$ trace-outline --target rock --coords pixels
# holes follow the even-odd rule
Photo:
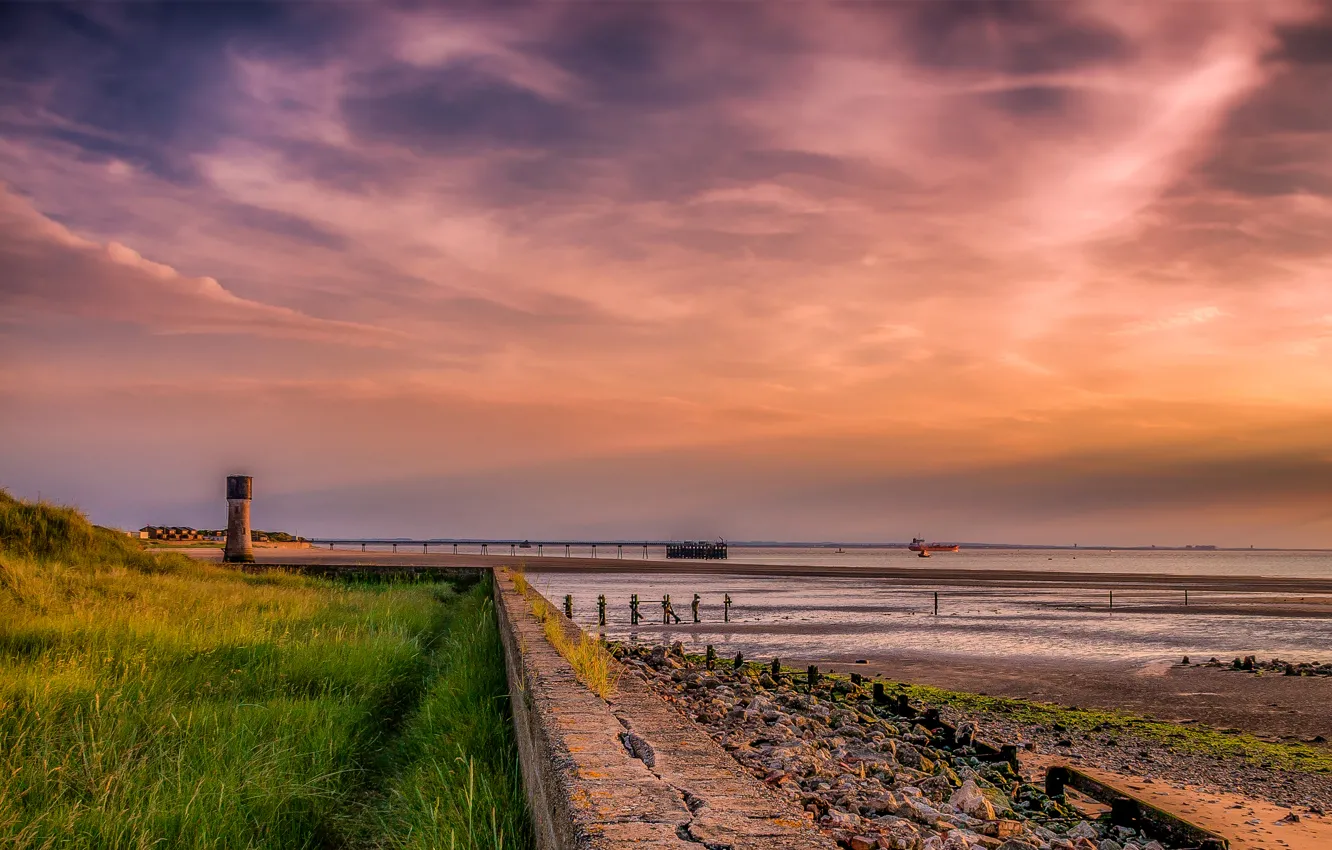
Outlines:
[[[936,775],[924,780],[919,783],[920,790],[931,800],[941,804],[952,792],[954,787],[946,776]]]
[[[972,845],[963,832],[959,830],[954,830],[948,834],[944,841],[943,850],[970,850]]]
[[[906,796],[898,811],[899,816],[912,820],[927,826],[931,826],[944,817],[942,813],[929,804],[923,796]]]
[[[949,806],[954,810],[975,818],[983,820],[993,820],[997,817],[993,806],[972,780],[967,780],[954,792],[949,800]]]
[[[1068,830],[1066,834],[1067,837],[1075,840],[1080,838],[1095,839],[1099,837],[1098,831],[1085,820],[1080,822]]]
[[[896,746],[895,756],[897,761],[905,766],[917,769],[921,769],[922,758],[918,750],[913,745],[903,742]]]
[[[997,850],[1036,850],[1036,845],[1028,842],[1010,838],[1006,840],[995,849]]]
[[[1101,841],[1097,846],[1097,850],[1123,850],[1122,846],[1117,842],[1108,838]]]
[[[875,850],[878,846],[878,839],[864,835],[856,835],[851,837],[848,843],[851,850]]]
[[[902,799],[891,791],[885,791],[884,793],[867,801],[866,806],[877,815],[889,814],[898,810],[902,804]]]

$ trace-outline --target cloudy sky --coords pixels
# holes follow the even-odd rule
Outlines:
[[[647,3],[427,4],[16,4],[0,11],[0,486],[80,506],[103,524],[222,524],[224,474],[254,474],[256,524],[313,534],[695,536],[896,541],[910,537],[1045,542],[1332,546],[1332,4],[1299,2],[1112,2]]]

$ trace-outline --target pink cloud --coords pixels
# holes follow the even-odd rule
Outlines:
[[[28,201],[0,187],[0,260],[7,272],[0,286],[0,304],[6,307],[12,321],[53,314],[137,324],[155,333],[219,333],[269,336],[361,346],[382,346],[392,343],[396,334],[361,324],[320,319],[288,308],[238,297],[211,277],[188,277],[169,266],[146,259],[135,250],[114,240],[101,244],[79,237],[61,224],[37,212]]]

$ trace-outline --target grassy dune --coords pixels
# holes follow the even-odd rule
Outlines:
[[[249,576],[175,555],[145,552],[131,539],[92,527],[73,510],[19,502],[0,492],[0,846],[22,848],[530,847],[531,842],[507,711],[502,660],[486,586],[458,589],[446,584],[353,586],[289,576]]]

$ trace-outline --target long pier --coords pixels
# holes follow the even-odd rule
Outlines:
[[[551,548],[557,557],[563,549],[563,557],[573,557],[572,549],[591,549],[591,558],[598,558],[598,548],[608,551],[613,550],[617,559],[623,559],[626,548],[632,552],[641,551],[641,559],[648,559],[652,549],[662,549],[664,554],[671,547],[681,545],[681,540],[568,540],[466,539],[438,538],[426,539],[304,538],[313,545],[333,550],[337,547],[360,547],[360,551],[367,551],[367,547],[390,547],[395,554],[401,546],[407,551],[419,549],[422,554],[430,554],[431,546],[438,553],[460,554],[459,547],[478,549],[480,555],[489,556],[492,545],[502,551],[507,546],[510,556],[533,554],[537,557],[546,557],[545,548]]]

